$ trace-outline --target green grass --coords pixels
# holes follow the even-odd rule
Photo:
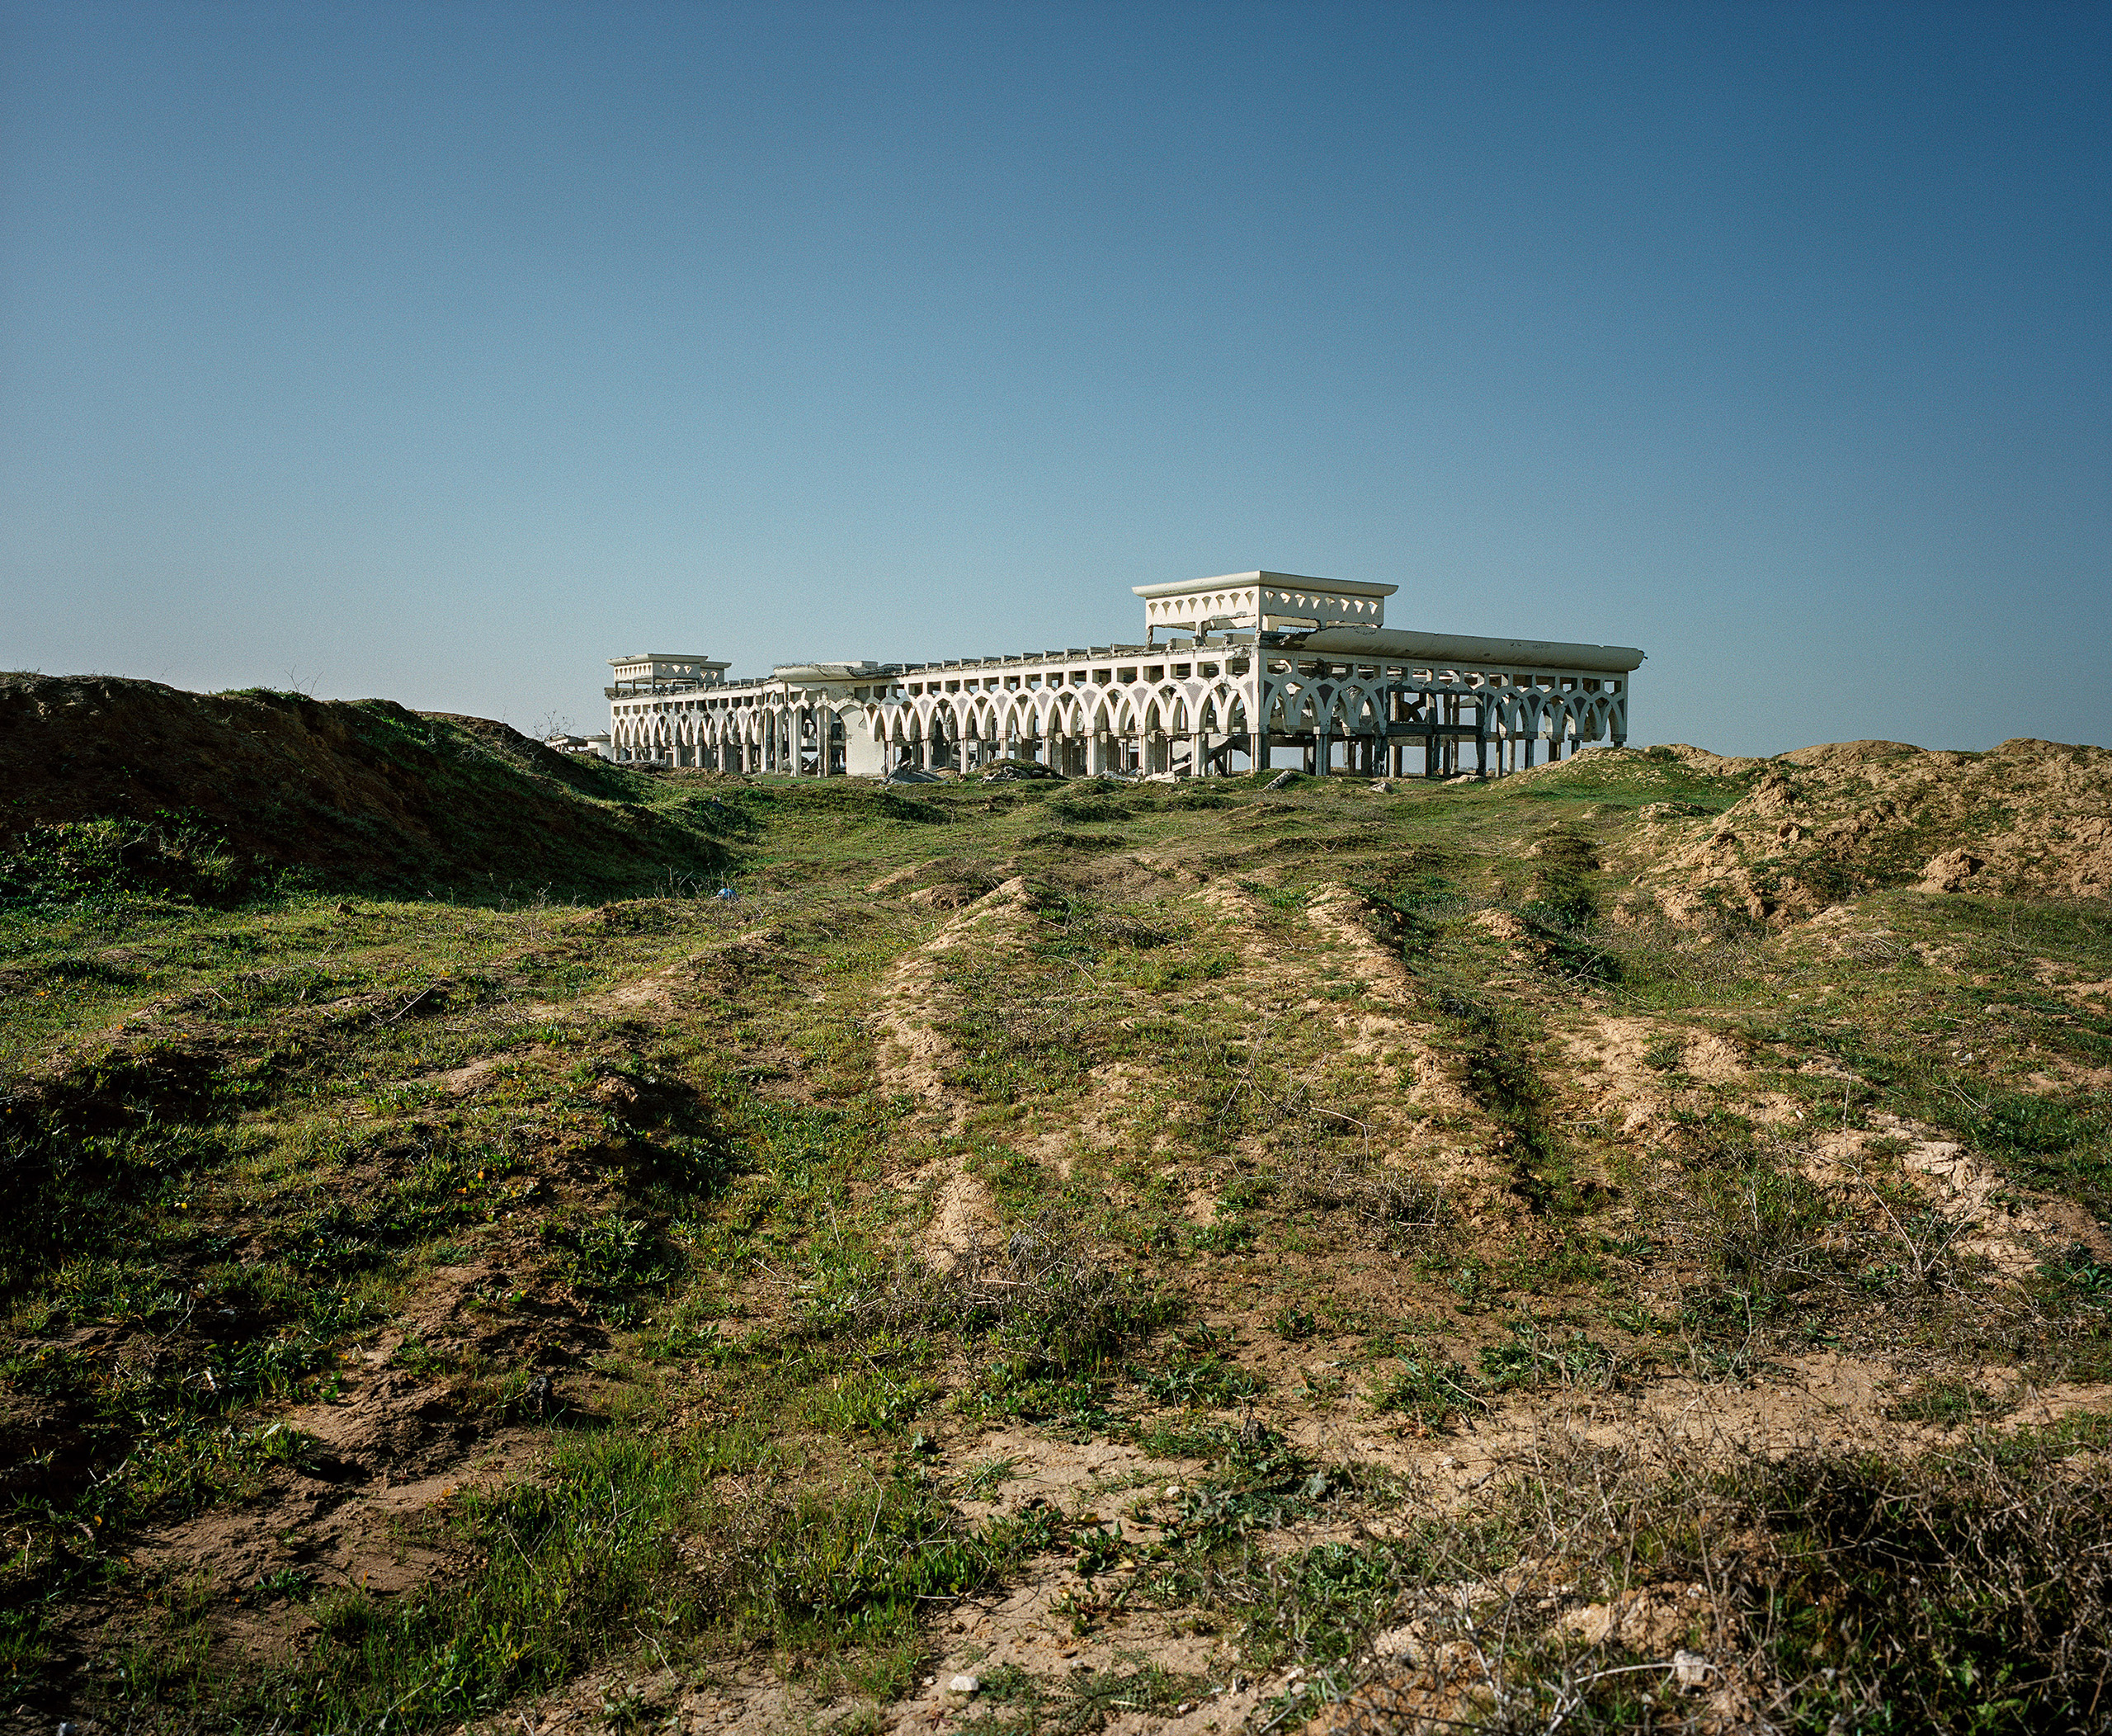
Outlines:
[[[583,1439],[562,1446],[539,1478],[495,1498],[466,1492],[424,1523],[435,1539],[478,1566],[457,1583],[387,1606],[356,1591],[333,1595],[317,1606],[318,1642],[296,1672],[263,1684],[248,1715],[286,1711],[314,1729],[372,1728],[384,1716],[414,1729],[490,1713],[522,1693],[559,1683],[604,1651],[611,1625],[644,1625],[652,1646],[684,1658],[713,1635],[735,1644],[757,1636],[843,1668],[848,1685],[886,1694],[902,1691],[920,1601],[959,1595],[990,1581],[1022,1546],[1018,1526],[999,1521],[974,1531],[958,1525],[935,1490],[911,1476],[871,1489],[785,1493],[757,1503],[730,1504],[713,1493],[714,1479],[766,1468],[773,1451],[756,1429],[738,1427],[650,1446],[634,1436]]]
[[[1955,1137],[2020,1207],[2106,1215],[2105,1115],[2078,1070],[2104,1065],[2112,1024],[2048,985],[2041,960],[2094,981],[2112,974],[2112,928],[2091,908],[1872,891],[1846,937],[1716,914],[1695,929],[1637,913],[1636,810],[1723,811],[1754,783],[1634,753],[1591,757],[1518,783],[1375,796],[1351,779],[1162,791],[1106,785],[917,787],[582,775],[566,800],[643,809],[722,851],[740,896],[661,872],[588,897],[356,898],[216,875],[224,833],[92,828],[18,849],[0,920],[0,1146],[12,1210],[0,1222],[0,1443],[19,1446],[0,1592],[0,1669],[26,1705],[184,1728],[487,1728],[567,1694],[621,1728],[672,1715],[655,1682],[776,1678],[818,1719],[899,1700],[949,1649],[959,1600],[1049,1583],[1056,1622],[1095,1649],[1068,1678],[992,1667],[958,1721],[981,1730],[1087,1732],[1298,1661],[1332,1693],[1383,1627],[1474,1638],[1535,1727],[1633,1728],[1681,1712],[1619,1644],[1586,1647],[1555,1616],[1633,1584],[1704,1584],[1789,1728],[2030,1729],[2039,1704],[2082,1716],[2100,1653],[2100,1435],[2017,1433],[2026,1385],[2106,1378],[2112,1288],[2098,1247],[2066,1227],[2013,1274],[1964,1252],[1960,1210],[1912,1158],[1927,1135]],[[371,1392],[378,1367],[460,1449],[461,1482],[387,1542],[431,1569],[388,1597],[331,1580],[299,1525],[270,1529],[303,1479],[347,1474],[290,1414]],[[1714,1403],[1819,1347],[1887,1368],[1876,1418],[1945,1448],[1744,1462],[1620,1432],[1572,1440],[1563,1419],[1699,1376]],[[940,965],[944,1102],[904,1089],[874,1019],[893,973],[964,900],[1018,875],[1027,903]],[[172,1523],[236,1514],[271,1539],[238,1577],[139,1565]],[[1132,1484],[1026,1502],[1040,1442],[1134,1449],[1153,1462]],[[988,1211],[982,1249],[948,1267],[929,1257],[932,1201],[957,1169]],[[1406,974],[1375,982],[1313,918],[1345,885]],[[511,787],[439,725],[417,724],[432,765]],[[1205,1677],[1154,1662],[1158,1635],[1222,1639]],[[1638,1131],[1600,1099],[1617,1078],[1656,1106]],[[1472,1446],[1488,1466],[1445,1483],[1430,1467]],[[1607,1019],[1628,1034],[1610,1062],[1589,1046]],[[466,1474],[502,1438],[508,1469]]]

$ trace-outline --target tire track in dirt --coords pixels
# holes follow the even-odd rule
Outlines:
[[[524,1023],[574,1017],[666,1021],[677,1017],[682,1010],[680,996],[714,968],[767,966],[785,947],[789,937],[785,929],[771,922],[590,993],[565,1002],[534,1001],[520,1004],[518,1016]]]
[[[959,1053],[939,1029],[947,1009],[947,996],[941,982],[944,964],[954,953],[978,944],[994,955],[1017,941],[1029,894],[1024,880],[1016,876],[964,907],[900,960],[884,975],[871,1025],[876,1038],[876,1068],[884,1085],[916,1097],[943,1113],[945,1132],[958,1132],[966,1116],[945,1083],[945,1073]]]
[[[1578,1114],[1616,1126],[1619,1140],[1630,1144],[1665,1132],[1680,1106],[1678,1092],[1652,1058],[1652,1050],[1668,1042],[1678,1053],[1665,1063],[1693,1087],[1738,1092],[1738,1111],[1792,1153],[1796,1167],[1815,1181],[1854,1187],[1864,1205],[1883,1202],[1867,1172],[1904,1181],[1921,1192],[1940,1215],[1960,1226],[1950,1250],[1960,1255],[1983,1257],[2010,1280],[2026,1276],[2060,1245],[2081,1240],[2101,1256],[2106,1250],[2102,1234],[2080,1207],[2056,1198],[2024,1195],[1954,1139],[1907,1118],[1879,1111],[1867,1129],[1825,1130],[1805,1120],[1808,1110],[1799,1097],[1763,1086],[1737,1044],[1719,1033],[1676,1022],[1624,1016],[1598,1015],[1560,1035]],[[1906,1151],[1882,1160],[1865,1153],[1864,1148],[1884,1138],[1905,1141]]]
[[[1406,966],[1373,936],[1363,920],[1364,901],[1348,888],[1332,882],[1316,889],[1305,904],[1308,922],[1347,951],[1350,973],[1378,1000],[1413,1017],[1349,1011],[1310,992],[1318,988],[1305,955],[1270,945],[1262,932],[1266,920],[1260,902],[1236,882],[1220,880],[1208,884],[1195,899],[1226,920],[1244,956],[1277,986],[1289,991],[1304,990],[1306,1011],[1327,1013],[1344,1035],[1348,1052],[1378,1058],[1392,1050],[1410,1057],[1411,1097],[1431,1110],[1446,1113],[1472,1112],[1473,1106],[1427,1040],[1426,998]]]
[[[1429,1044],[1428,997],[1400,959],[1372,933],[1365,919],[1365,900],[1346,886],[1331,882],[1318,888],[1306,902],[1308,922],[1346,954],[1348,970],[1374,998],[1399,1012],[1395,1016],[1363,1014],[1336,1020],[1351,1033],[1350,1052],[1377,1057],[1390,1049],[1408,1055],[1412,1081],[1411,1100],[1447,1115],[1477,1112],[1450,1067]]]
[[[1023,877],[1014,876],[963,908],[889,969],[882,981],[871,1026],[875,1038],[875,1068],[884,1085],[923,1103],[926,1130],[941,1139],[959,1134],[968,1118],[968,1105],[945,1084],[945,1073],[959,1053],[940,1028],[949,1008],[942,977],[948,958],[968,947],[998,954],[1018,942],[1030,895]],[[922,1252],[943,1270],[954,1270],[998,1234],[998,1213],[986,1186],[966,1169],[964,1158],[956,1153],[894,1179],[903,1191],[936,1188],[935,1210],[922,1237]]]

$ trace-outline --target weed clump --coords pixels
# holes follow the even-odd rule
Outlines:
[[[1121,1370],[1123,1355],[1132,1344],[1178,1318],[1180,1304],[1140,1277],[1105,1262],[1064,1219],[1049,1215],[1015,1231],[998,1249],[973,1248],[950,1270],[902,1257],[862,1263],[828,1285],[808,1304],[802,1331],[810,1336],[864,1342],[931,1333],[948,1333],[983,1359],[976,1387],[981,1403],[996,1411],[1028,1418],[1077,1414],[1105,1419],[1104,1399]]]
[[[1464,1368],[1436,1351],[1425,1349],[1400,1356],[1366,1397],[1375,1413],[1404,1415],[1431,1429],[1440,1429],[1470,1407],[1485,1406]]]
[[[1077,1089],[1093,1064],[1093,1040],[1083,996],[1034,975],[1021,979],[980,961],[961,961],[950,966],[945,975],[960,1001],[957,1012],[940,1027],[962,1058],[945,1081],[988,1102],[1005,1102]]]
[[[1379,1246],[1396,1251],[1428,1245],[1444,1238],[1454,1226],[1456,1215],[1441,1186],[1401,1165],[1340,1158],[1321,1159],[1292,1171],[1287,1191],[1294,1204],[1321,1212],[1346,1212]]]
[[[202,815],[162,809],[143,818],[101,817],[33,827],[0,842],[0,903],[63,905],[167,899],[217,907],[238,903],[268,880],[257,864],[241,856]]]
[[[1753,1472],[1740,1493],[1748,1512],[1768,1523],[1774,1537],[1765,1604],[1782,1622],[1774,1664],[1807,1705],[1868,1719],[1883,1715],[1930,1730],[2018,1731],[2088,1726],[2112,1668],[2112,1484],[2100,1451],[2077,1459],[2058,1432],[2006,1441],[1982,1436],[1955,1451],[1903,1462],[1876,1455],[1801,1456]]]

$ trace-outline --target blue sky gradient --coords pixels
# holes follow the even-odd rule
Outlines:
[[[1643,645],[1634,736],[1753,752],[1869,735],[1973,748],[2014,735],[2112,741],[2112,7],[1582,6],[0,6],[0,665],[394,697],[419,707],[600,726],[606,657],[643,648],[707,651],[749,674],[793,658],[957,656],[1136,637],[1135,584],[1262,567],[1399,584],[1395,625]]]

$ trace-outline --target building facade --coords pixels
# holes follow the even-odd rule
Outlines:
[[[1394,587],[1258,572],[1134,588],[1145,610],[1143,642],[930,663],[830,663],[777,666],[768,677],[727,681],[727,664],[696,653],[654,653],[610,659],[609,754],[617,761],[813,777],[974,768],[1001,757],[1035,761],[1064,775],[1229,775],[1294,761],[1307,770],[1399,776],[1499,776],[1603,740],[1625,743],[1630,679],[1645,653],[1632,648],[1489,639],[1386,628],[1383,611]]]

